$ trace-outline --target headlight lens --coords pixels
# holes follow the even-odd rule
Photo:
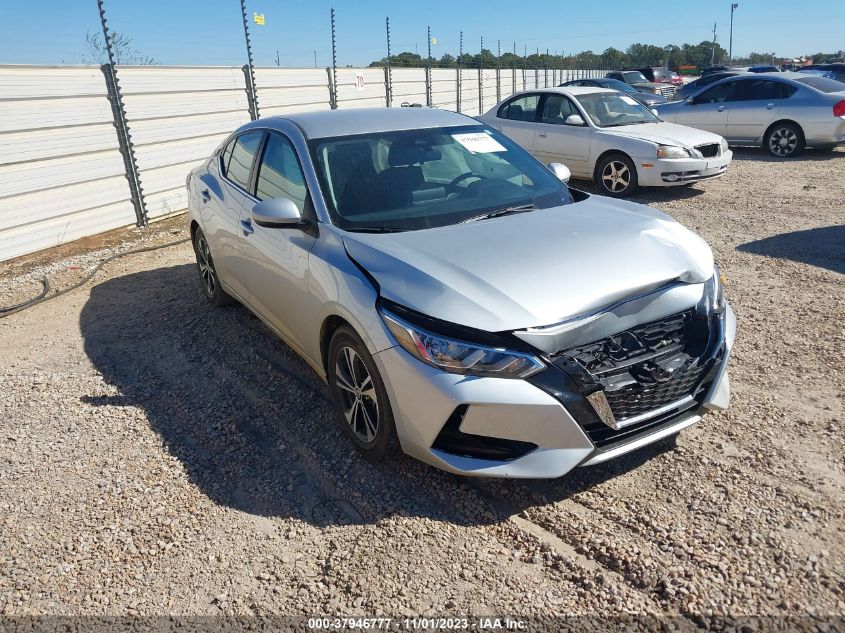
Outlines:
[[[724,279],[719,270],[718,266],[714,266],[714,275],[705,283],[705,294],[707,301],[708,310],[711,312],[719,312],[723,311],[725,307],[724,284]]]
[[[469,375],[518,379],[528,377],[545,369],[545,365],[535,356],[521,352],[490,347],[453,339],[430,332],[409,323],[384,308],[380,308],[380,316],[401,347],[424,363],[448,372]]]
[[[721,146],[721,152],[724,153],[728,151],[729,147],[728,142],[723,137],[720,144]]]
[[[662,94],[662,90],[659,88],[654,88],[653,90],[653,94],[657,95],[661,95]]]
[[[685,148],[661,145],[657,149],[657,158],[667,158],[671,159],[676,158],[690,158],[690,153]]]

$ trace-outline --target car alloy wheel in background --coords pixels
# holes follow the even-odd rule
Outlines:
[[[766,147],[771,155],[784,158],[795,155],[800,152],[803,146],[803,139],[800,131],[795,125],[788,123],[783,123],[777,125],[769,131],[766,141]]]
[[[617,154],[606,157],[597,168],[597,182],[604,194],[614,197],[626,197],[637,191],[638,183],[636,169],[633,164],[627,157]]]

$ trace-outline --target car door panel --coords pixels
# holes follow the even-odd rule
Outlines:
[[[693,127],[728,137],[728,119],[730,110],[737,104],[738,85],[737,81],[728,81],[711,87],[695,97],[693,103],[688,103],[678,110],[676,118],[676,123]]]
[[[516,97],[505,103],[499,110],[493,123],[494,127],[509,137],[529,152],[533,152],[535,137],[535,117],[540,98],[539,93],[533,93]]]
[[[560,162],[567,166],[573,174],[583,176],[588,173],[588,163],[593,129],[587,126],[566,125],[565,121],[571,114],[583,115],[569,98],[560,94],[551,93],[544,96],[541,106],[539,121],[536,125],[533,155],[545,163]]]
[[[764,79],[742,81],[742,98],[733,105],[729,113],[728,122],[728,137],[734,140],[754,143],[761,142],[763,134],[768,127],[777,117],[783,102],[782,88],[789,88],[783,84]]]
[[[288,340],[294,346],[304,349],[304,334],[307,330],[307,320],[312,316],[302,307],[310,304],[308,293],[308,257],[316,239],[309,227],[315,227],[317,223],[295,227],[272,227],[260,226],[252,220],[252,207],[262,199],[286,197],[292,200],[307,218],[310,207],[309,197],[303,173],[293,145],[281,133],[270,132],[256,172],[256,194],[241,210],[239,243],[238,248],[249,290],[251,308]]]

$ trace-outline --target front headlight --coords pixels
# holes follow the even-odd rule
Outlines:
[[[379,312],[385,324],[401,347],[424,363],[450,373],[503,378],[526,378],[545,369],[545,365],[533,355],[507,349],[490,347],[450,338],[425,330],[404,320],[383,307],[379,307]]]
[[[661,95],[662,94],[662,90],[659,88],[653,88],[653,94],[657,95]]]
[[[690,158],[690,153],[686,149],[681,147],[661,145],[657,149],[657,158],[666,158],[670,159],[679,158]]]
[[[719,270],[718,266],[714,266],[714,273],[710,279],[705,282],[705,295],[709,312],[722,312],[725,308],[724,279]]]
[[[724,153],[728,151],[729,147],[728,143],[725,138],[722,138],[720,144],[721,148],[721,152]]]

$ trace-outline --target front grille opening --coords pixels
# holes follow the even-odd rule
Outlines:
[[[701,404],[708,381],[712,382],[712,373],[722,353],[711,352],[710,339],[715,329],[706,316],[690,309],[558,354],[551,360],[578,380],[586,393],[602,390],[617,422],[623,425],[626,418],[632,422],[617,432],[596,418],[591,421],[582,421],[581,426],[595,445],[599,447],[639,434]]]
[[[696,149],[701,153],[703,157],[709,158],[718,156],[720,151],[720,144],[716,143],[711,144],[705,144],[696,146]]]
[[[515,440],[462,433],[459,428],[470,405],[462,404],[457,407],[447,420],[434,442],[432,448],[450,454],[471,458],[502,461],[509,461],[521,457],[537,448],[536,444]]]

